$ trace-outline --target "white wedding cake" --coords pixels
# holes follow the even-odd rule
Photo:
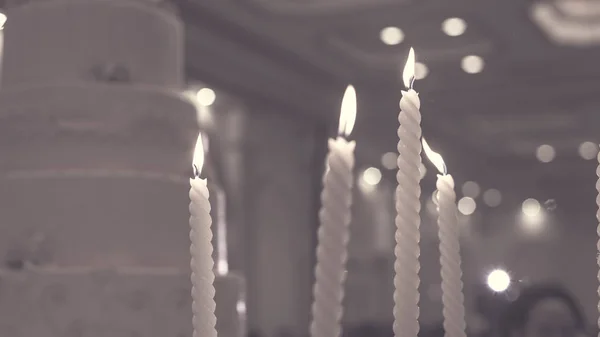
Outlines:
[[[3,65],[0,102],[0,336],[120,337],[191,336],[191,315],[189,273],[188,196],[191,153],[197,133],[196,109],[181,93],[184,87],[183,25],[172,9],[154,1],[98,0],[32,0],[9,2],[4,37]],[[226,310],[236,311],[236,303]]]

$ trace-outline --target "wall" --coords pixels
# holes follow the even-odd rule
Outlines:
[[[249,326],[268,337],[283,333],[307,335],[308,329],[311,295],[315,240],[317,225],[318,198],[326,143],[326,134],[321,126],[300,116],[294,117],[265,104],[250,104],[245,133],[244,154],[245,216],[244,221],[246,245],[246,269],[248,286]]]

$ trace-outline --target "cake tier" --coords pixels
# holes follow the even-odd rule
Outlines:
[[[135,269],[97,271],[92,269],[47,270],[11,272],[0,272],[0,280],[2,284],[2,295],[0,299],[0,336],[12,337],[41,336],[58,337],[188,337],[192,335],[191,290],[188,271]],[[244,296],[242,279],[234,275],[217,276],[215,281],[219,337],[243,337],[244,319]]]
[[[197,114],[195,105],[181,93],[155,86],[122,84],[90,83],[70,83],[56,82],[51,84],[28,85],[10,88],[3,88],[0,92],[0,146],[14,147],[40,144],[47,147],[44,151],[51,151],[53,141],[59,142],[66,138],[80,137],[89,142],[116,143],[140,146],[147,145],[157,147],[157,151],[170,147],[183,147],[187,150],[194,144],[197,134]],[[24,162],[26,154],[9,150],[20,158],[6,158],[0,162],[0,170],[8,168],[28,168],[41,166],[37,164]],[[163,164],[172,169],[174,162],[160,163],[154,158],[148,158],[153,162],[147,163],[138,159],[132,160],[139,167],[150,167]],[[57,164],[64,166],[65,162],[81,162],[81,158],[65,153],[55,153],[61,157]],[[83,161],[93,164],[93,168],[103,168],[94,163],[95,154],[91,154]],[[50,156],[47,161],[41,163],[43,168],[54,168],[47,164],[56,156]],[[111,148],[115,155],[120,152],[118,148]],[[31,157],[36,162],[39,158]],[[135,153],[128,154],[135,157]],[[104,164],[111,165],[110,161]],[[79,144],[66,144],[76,146]]]
[[[9,19],[5,28],[2,82],[3,89],[22,85],[48,82],[95,81],[125,82],[174,87],[180,87],[183,83],[183,31],[182,24],[175,15],[149,1],[113,0],[54,0],[50,1],[31,1],[9,8],[7,15]]]
[[[56,86],[31,88],[0,93],[0,153],[4,154],[0,166],[0,252],[10,263],[21,260],[43,265],[49,263],[61,266],[164,266],[188,267],[189,263],[188,192],[191,154],[197,131],[195,108],[181,96],[151,87],[103,85]]]

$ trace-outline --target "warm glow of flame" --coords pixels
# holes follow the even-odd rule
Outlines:
[[[447,174],[447,168],[444,161],[442,156],[438,153],[433,151],[430,147],[425,139],[426,138],[422,138],[423,149],[428,159],[431,161],[441,174]]]
[[[356,92],[353,86],[349,85],[346,90],[342,100],[338,132],[339,135],[348,136],[350,135],[354,127],[356,119],[357,109],[357,103]]]
[[[202,170],[204,164],[205,156],[205,151],[203,143],[203,138],[202,134],[199,134],[197,140],[194,152],[193,161],[194,174],[195,176],[199,176]]]
[[[414,49],[411,47],[404,69],[403,74],[403,80],[405,87],[410,88],[412,87],[412,83],[414,79],[415,75],[415,61],[416,61]]]
[[[0,30],[3,30],[6,22],[7,20],[7,16],[3,13],[0,12]]]
[[[220,275],[227,275],[229,270],[228,261],[224,259],[220,258],[218,258],[217,265],[217,273]]]

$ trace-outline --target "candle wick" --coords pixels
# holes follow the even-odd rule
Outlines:
[[[416,80],[415,76],[412,76],[410,80],[409,89],[412,90],[413,90],[415,81],[415,78]]]
[[[197,166],[194,163],[193,165],[193,174],[194,178],[198,178],[200,177],[200,173]]]

